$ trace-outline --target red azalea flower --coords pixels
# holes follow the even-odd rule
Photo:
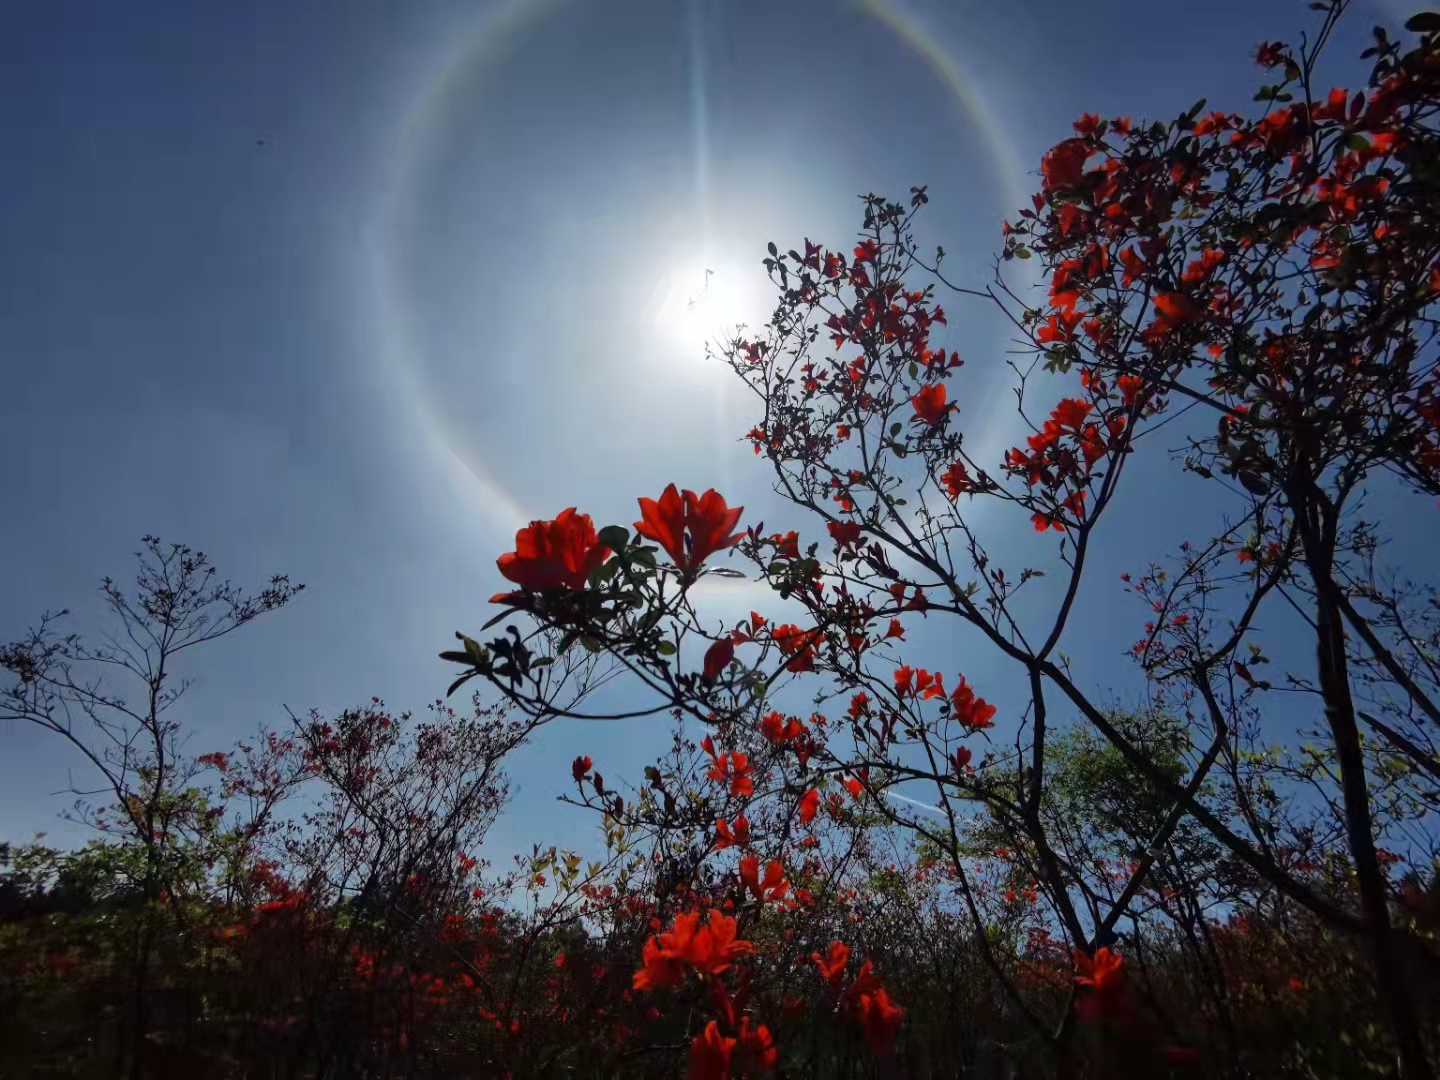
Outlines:
[[[1046,324],[1039,327],[1036,332],[1036,341],[1042,344],[1072,341],[1075,330],[1087,316],[1085,311],[1071,308],[1070,310],[1056,312],[1050,316]]]
[[[1109,992],[1119,988],[1124,982],[1124,959],[1105,946],[1095,951],[1093,957],[1077,950],[1073,956],[1076,969],[1074,980],[1077,986],[1087,987],[1099,993]]]
[[[1044,187],[1047,192],[1058,189],[1074,187],[1082,179],[1085,162],[1095,152],[1082,137],[1063,140],[1042,157],[1042,173],[1044,180]]]
[[[781,652],[790,658],[786,665],[787,669],[794,672],[810,671],[814,669],[815,647],[822,635],[817,629],[805,630],[792,624],[784,624],[773,629],[772,637]]]
[[[632,981],[633,989],[650,990],[677,985],[684,977],[686,969],[686,953],[698,926],[699,912],[692,912],[677,917],[671,930],[648,939],[643,948],[641,969],[635,972]]]
[[[1117,378],[1116,383],[1122,394],[1123,404],[1127,406],[1133,404],[1143,386],[1143,380],[1140,376],[1130,375],[1122,375]]]
[[[953,714],[958,722],[971,731],[981,730],[993,726],[992,719],[998,709],[975,695],[973,688],[969,686],[962,674],[959,685],[950,697]]]
[[[904,1010],[892,1002],[883,987],[873,993],[859,995],[858,1010],[866,1039],[873,1053],[878,1056],[886,1056],[891,1052],[897,1032],[904,1015]]]
[[[752,954],[755,950],[752,943],[737,938],[737,925],[736,920],[720,911],[712,909],[707,925],[695,935],[687,958],[701,974],[715,976],[727,970],[734,959]]]
[[[749,775],[751,768],[747,755],[741,752],[734,752],[717,756],[706,774],[709,778],[728,785],[733,796],[739,797],[753,794],[753,782]]]
[[[818,952],[812,953],[811,959],[815,964],[820,975],[834,991],[838,991],[844,979],[844,975],[851,951],[849,946],[835,939],[830,945],[828,955],[823,956]]]
[[[789,889],[789,883],[785,880],[783,865],[776,860],[769,860],[763,879],[759,872],[759,861],[756,856],[750,855],[740,859],[739,872],[742,884],[761,902],[781,899]]]
[[[1126,247],[1120,254],[1120,260],[1123,268],[1122,283],[1123,287],[1128,288],[1143,276],[1147,266],[1146,261],[1132,248]]]
[[[1201,309],[1193,300],[1183,294],[1173,293],[1158,293],[1153,300],[1157,316],[1152,328],[1161,333],[1167,333],[1201,316]]]
[[[806,733],[806,727],[798,717],[786,717],[773,709],[761,719],[761,731],[768,741],[777,744],[788,742],[798,738]]]
[[[541,590],[557,588],[583,589],[589,577],[611,554],[610,549],[598,543],[597,534],[590,515],[580,514],[573,507],[563,510],[553,521],[534,521],[516,533],[516,550],[503,555],[496,561],[502,575],[527,590]],[[498,602],[512,593],[492,598]]]
[[[778,1051],[774,1044],[768,1028],[763,1024],[754,1024],[748,1015],[742,1018],[738,1036],[738,1050],[739,1064],[742,1074],[751,1071],[763,1071],[774,1067],[778,1059]]]
[[[712,489],[699,496],[688,490],[681,492],[671,483],[657,500],[639,498],[642,520],[633,524],[639,534],[660,544],[682,572],[691,574],[714,552],[733,546],[743,537],[743,533],[731,533],[742,513],[743,507],[729,508],[724,498]]]
[[[777,557],[795,559],[800,557],[797,531],[792,530],[783,535],[776,533],[769,538],[775,545]]]
[[[731,1059],[737,1039],[721,1036],[717,1021],[711,1019],[702,1033],[692,1040],[688,1080],[722,1080],[730,1076]]]
[[[633,977],[633,989],[645,990],[675,985],[683,979],[687,966],[692,966],[702,975],[714,976],[723,973],[735,958],[753,954],[753,943],[737,939],[737,925],[734,919],[712,908],[707,924],[701,925],[699,910],[677,915],[671,929],[649,939],[643,948],[642,967]]]
[[[818,790],[812,788],[802,796],[798,804],[800,821],[807,824],[814,819],[818,811],[820,799]]]
[[[750,841],[750,831],[748,821],[742,812],[735,819],[733,827],[723,819],[717,819],[716,824],[717,837],[716,850],[724,850],[730,847],[748,845]]]
[[[917,418],[931,426],[937,424],[941,419],[954,405],[947,403],[947,389],[943,383],[933,383],[925,386],[910,399]]]
[[[973,490],[973,483],[963,462],[957,461],[950,465],[940,479],[946,491],[947,497],[952,501],[958,499],[959,495]]]

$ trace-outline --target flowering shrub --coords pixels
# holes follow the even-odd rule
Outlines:
[[[1195,1055],[1158,1006],[1155,990],[1129,976],[1128,950],[1181,931],[1217,988],[1229,977],[1196,928],[1220,909],[1280,903],[1355,943],[1370,961],[1376,1001],[1397,1067],[1408,1076],[1428,1072],[1423,995],[1407,974],[1431,948],[1395,918],[1396,891],[1381,843],[1436,806],[1433,676],[1392,615],[1402,605],[1373,584],[1377,527],[1355,517],[1364,483],[1384,470],[1425,495],[1440,494],[1433,315],[1440,287],[1434,187],[1413,177],[1438,142],[1433,19],[1409,53],[1377,30],[1369,90],[1319,92],[1316,62],[1345,5],[1335,3],[1302,50],[1267,42],[1259,59],[1277,73],[1255,118],[1194,108],[1167,125],[1085,115],[1042,162],[1042,190],[1004,231],[1004,260],[1039,259],[1049,299],[1036,307],[1002,280],[983,292],[956,287],[914,239],[923,187],[904,205],[868,195],[861,238],[848,254],[812,242],[764,260],[780,298],[761,338],[733,340],[722,357],[765,406],[746,438],[774,470],[778,491],[825,526],[817,541],[751,526],[715,492],[642,498],[636,536],[615,525],[595,534],[616,556],[569,595],[510,594],[502,599],[559,645],[521,674],[494,666],[539,637],[499,638],[459,659],[533,717],[595,715],[560,703],[548,669],[580,641],[682,723],[675,750],[630,797],[596,788],[577,799],[650,842],[662,885],[719,902],[731,873],[753,888],[762,861],[786,870],[788,914],[813,918],[840,891],[905,872],[873,864],[879,837],[946,881],[933,902],[968,923],[991,975],[1060,1069],[1087,1023],[1105,1020],[1130,1045],[1182,1066]],[[1150,610],[1132,654],[1149,684],[1149,704],[1137,718],[1097,706],[1058,647],[1073,624],[1094,534],[1150,433],[1180,418],[1189,443],[1182,468],[1216,486],[1220,531],[1123,582]],[[989,464],[964,442],[959,356],[936,338],[951,319],[935,301],[937,288],[999,304],[1034,354],[1020,387],[1021,417],[1032,433]],[[1300,606],[1315,634],[1316,678],[1298,685],[1323,703],[1325,723],[1298,758],[1260,741],[1261,614],[1280,601]],[[992,740],[1003,718],[973,671],[928,670],[905,658],[907,624],[956,619],[1012,666],[1028,698],[1012,749]],[[805,618],[784,622],[765,612],[715,628],[694,605],[692,585],[734,554]],[[1005,568],[966,514],[975,499],[1013,505],[1055,549],[1048,563]],[[881,987],[846,998],[846,1012],[888,1050],[899,1010]],[[1096,758],[1146,795],[1074,830],[1076,801],[1103,809],[1105,774],[1076,774]],[[1061,940],[1062,999],[1047,964],[995,939],[1002,925]],[[810,678],[818,711],[791,717],[775,705],[789,681]],[[1353,703],[1354,671],[1363,671],[1397,725],[1371,718]],[[1058,777],[1049,755],[1086,731],[1100,740]],[[1234,1011],[1218,991],[1205,1006],[1239,1058]],[[1306,792],[1323,791],[1329,820],[1310,819]],[[1004,871],[971,862],[986,836]],[[720,1060],[709,1027],[695,1052]]]

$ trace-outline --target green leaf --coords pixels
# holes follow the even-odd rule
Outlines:
[[[1026,246],[1017,245],[1014,250],[1016,256],[1023,260],[1027,260],[1032,257],[1032,253]]]
[[[582,636],[580,640],[582,645],[587,652],[594,654],[599,653],[602,647],[598,640],[589,636]]]
[[[629,543],[629,532],[625,527],[618,525],[611,525],[599,530],[598,539],[600,543],[614,551],[623,551]]]
[[[903,425],[898,422],[892,424],[890,431],[891,438],[898,437],[903,429]]]
[[[675,654],[677,650],[675,645],[668,640],[661,640],[656,647],[656,651],[663,656],[671,656]]]
[[[457,689],[466,682],[477,675],[479,673],[471,671],[462,675],[451,684],[447,690],[446,697],[452,696]]]
[[[1413,33],[1423,34],[1432,33],[1440,33],[1440,12],[1426,11],[1412,16],[1405,24],[1405,29]]]
[[[772,257],[778,257],[778,249],[773,241],[768,243],[767,247],[769,252]]]
[[[501,622],[519,609],[512,606],[508,606],[503,610],[489,620],[482,626],[482,630],[487,630]]]

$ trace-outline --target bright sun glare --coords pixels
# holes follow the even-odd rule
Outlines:
[[[747,320],[736,270],[724,264],[706,265],[698,260],[675,260],[657,284],[654,305],[654,327],[664,346],[682,351],[688,358],[703,360],[706,345],[728,337],[737,324]]]

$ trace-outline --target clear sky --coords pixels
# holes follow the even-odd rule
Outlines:
[[[12,5],[0,43],[0,363],[0,566],[0,638],[14,638],[46,607],[92,611],[99,577],[128,575],[139,536],[150,531],[200,547],[237,581],[286,572],[309,587],[295,606],[231,638],[203,658],[184,715],[197,754],[284,721],[283,708],[332,710],[376,696],[417,711],[442,693],[452,669],[435,658],[454,630],[479,628],[517,524],[576,503],[603,521],[633,521],[635,495],[711,486],[778,523],[766,472],[738,439],[755,417],[726,373],[703,363],[703,340],[722,321],[768,314],[764,243],[848,242],[858,221],[857,193],[931,185],[927,240],[945,245],[955,274],[973,283],[988,275],[1001,221],[1035,185],[1039,157],[1082,111],[1171,118],[1205,95],[1215,107],[1244,107],[1259,77],[1249,58],[1262,38],[1295,40],[1311,19],[1301,0],[894,0],[625,0],[493,4],[475,0],[257,0],[242,4],[52,2]],[[544,837],[576,843],[591,825],[553,802],[580,750],[633,775],[664,744],[663,721],[617,726],[556,725],[513,763],[520,797],[493,837],[496,854]],[[1089,663],[1087,685],[1133,694],[1136,677],[1118,651],[1134,637],[1136,618],[1107,575],[1181,538],[1194,495],[1180,491],[1121,509],[1086,629],[1071,651]],[[37,731],[0,730],[0,839],[56,834],[73,756]],[[1008,400],[1003,338],[990,313],[951,302],[951,340],[969,361],[960,385],[967,430],[983,433]],[[1334,81],[1357,85],[1356,42],[1378,20],[1395,31],[1406,10],[1359,3],[1332,55]],[[716,602],[743,611],[752,598],[734,594]]]

